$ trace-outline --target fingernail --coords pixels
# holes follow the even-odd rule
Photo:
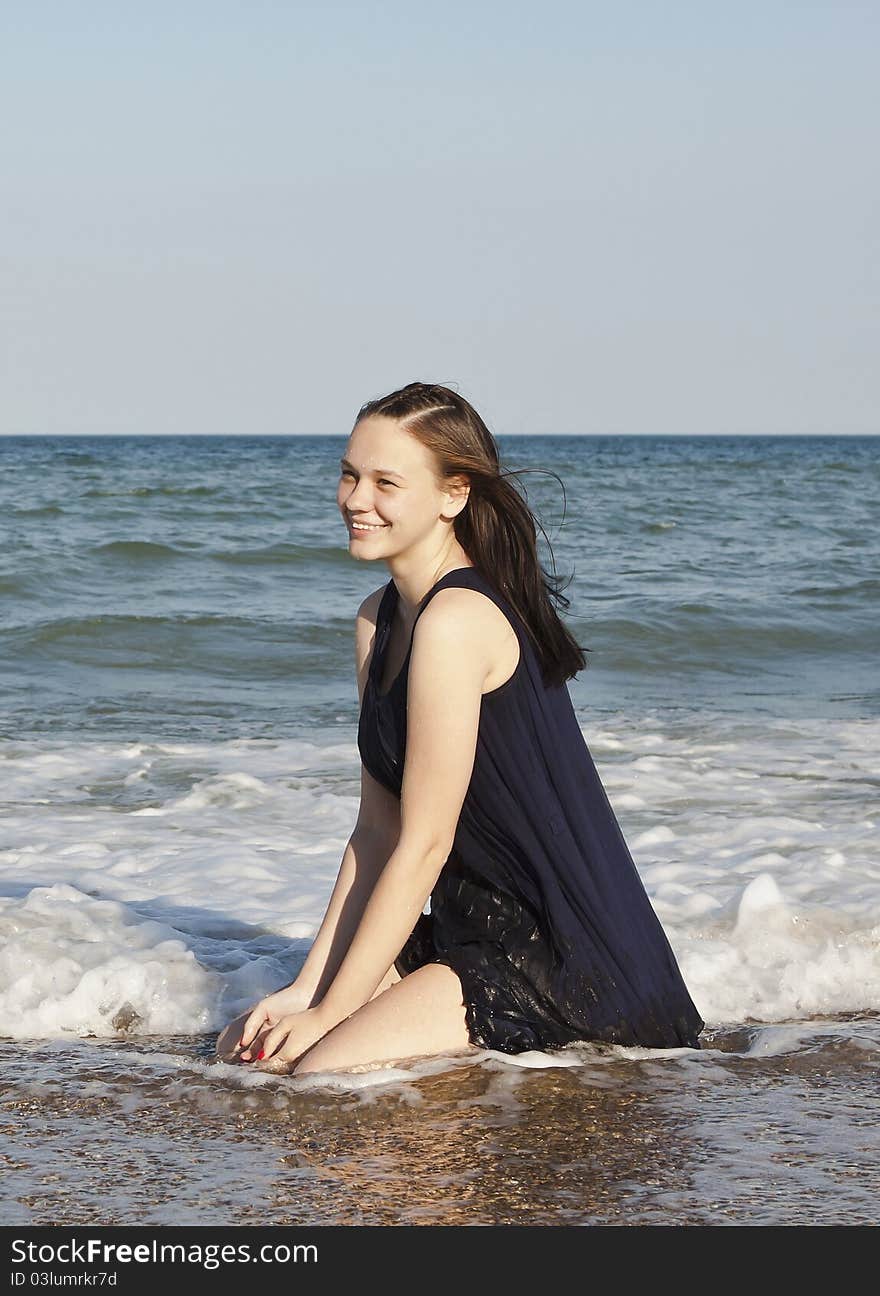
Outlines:
[[[263,1051],[261,1051],[258,1055],[258,1056],[257,1060],[261,1060],[263,1059],[265,1055]]]

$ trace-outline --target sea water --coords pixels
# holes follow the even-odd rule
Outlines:
[[[334,498],[345,438],[0,438],[0,1034],[4,1061],[2,1111],[24,1135],[6,1223],[101,1217],[106,1204],[84,1158],[48,1172],[52,1148],[87,1143],[99,1111],[105,1140],[129,1148],[130,1172],[119,1176],[117,1218],[173,1219],[150,1173],[147,1197],[138,1171],[172,1146],[181,1122],[197,1120],[218,1161],[192,1199],[192,1222],[246,1222],[261,1192],[228,1164],[230,1131],[258,1120],[261,1139],[306,1119],[315,1144],[296,1170],[308,1221],[358,1217],[322,1203],[327,1121],[368,1103],[381,1147],[384,1107],[444,1111],[447,1141],[463,1108],[499,1112],[514,1128],[551,1130],[588,1090],[597,1104],[596,1131],[622,1134],[625,1166],[608,1177],[608,1196],[560,1188],[561,1162],[544,1139],[535,1180],[552,1184],[547,1200],[497,1201],[487,1218],[523,1222],[704,1216],[709,1182],[732,1219],[753,1218],[754,1194],[740,1192],[735,1144],[803,1106],[805,1126],[790,1137],[814,1148],[817,1098],[835,1096],[819,1131],[850,1159],[848,1210],[871,1216],[869,1183],[880,1008],[880,688],[877,684],[880,442],[869,438],[499,437],[505,468],[515,470],[541,525],[544,568],[568,578],[565,616],[589,663],[569,686],[582,731],[707,1030],[701,1054],[575,1047],[558,1055],[478,1055],[316,1083],[249,1073],[212,1060],[213,1036],[232,1016],[296,975],[323,915],[358,808],[359,770],[353,631],[358,603],[390,577],[385,565],[354,560]],[[646,1103],[645,1132],[665,1121],[696,1147],[701,1120],[714,1156],[673,1183],[658,1169],[653,1188],[627,1116]],[[821,1217],[822,1174],[802,1158],[781,1182],[773,1219]],[[457,1222],[432,1196],[413,1195],[385,1193],[406,1219]],[[288,1219],[287,1198],[270,1174],[262,1201],[273,1220]],[[370,1161],[353,1154],[348,1173],[362,1192]],[[787,1146],[778,1130],[764,1159]]]

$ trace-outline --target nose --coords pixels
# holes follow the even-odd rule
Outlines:
[[[368,511],[369,503],[369,496],[360,491],[361,486],[365,484],[366,479],[361,479],[348,493],[344,498],[346,508],[353,514]]]

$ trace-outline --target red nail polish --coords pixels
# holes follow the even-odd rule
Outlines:
[[[259,1051],[261,1052],[258,1055],[258,1060],[262,1060],[263,1059],[265,1055],[263,1051]]]

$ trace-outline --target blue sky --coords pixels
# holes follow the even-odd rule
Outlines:
[[[346,433],[361,403],[413,379],[450,383],[473,402],[496,433],[875,433],[880,431],[880,183],[878,167],[880,4],[864,3],[420,3],[49,3],[17,1],[0,5],[0,162],[5,183],[0,215],[0,433]]]

